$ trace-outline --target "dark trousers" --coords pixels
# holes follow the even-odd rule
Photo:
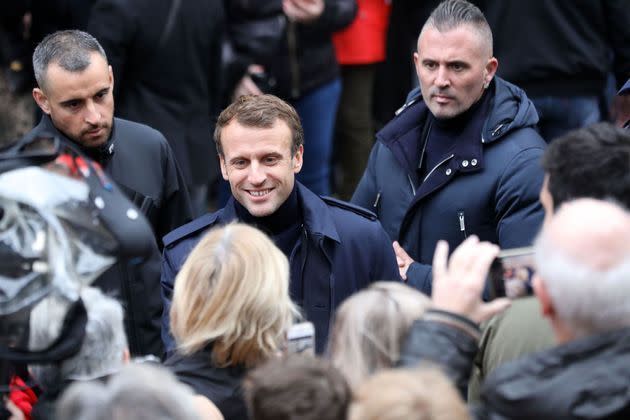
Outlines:
[[[374,126],[372,113],[373,97],[373,90],[376,64],[368,64],[364,65],[347,65],[341,67],[342,81],[342,90],[337,117],[335,143],[335,156],[337,168],[337,191],[340,198],[346,201],[350,199],[365,169],[374,140]]]

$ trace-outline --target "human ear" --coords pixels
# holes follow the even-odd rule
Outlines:
[[[35,101],[37,104],[45,114],[50,115],[51,112],[50,107],[49,101],[47,97],[44,93],[40,88],[34,88],[32,92],[33,97]]]

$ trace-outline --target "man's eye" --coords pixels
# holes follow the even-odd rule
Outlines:
[[[464,66],[460,64],[452,64],[451,66],[452,70],[456,71],[457,72],[464,70]]]
[[[278,162],[278,158],[274,156],[269,156],[271,157],[267,157],[264,159],[264,163],[267,165],[272,165],[277,163]]]
[[[79,102],[77,101],[73,101],[65,104],[66,107],[70,109],[74,109],[78,108],[79,104]]]
[[[436,63],[432,62],[425,62],[424,65],[424,67],[430,70],[433,70],[438,67],[437,66]]]
[[[246,165],[246,161],[242,160],[232,161],[232,166],[239,169],[242,168],[244,168]]]

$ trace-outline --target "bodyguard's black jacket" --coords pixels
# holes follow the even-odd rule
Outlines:
[[[92,150],[85,151],[97,161],[111,178],[148,219],[157,238],[192,219],[192,211],[187,191],[183,179],[168,143],[160,133],[146,126],[121,119],[115,118],[112,133],[107,147],[97,154]],[[162,355],[162,345],[160,337],[160,318],[162,310],[159,285],[161,243],[156,239],[154,250],[149,260],[139,264],[121,260],[95,281],[94,286],[113,294],[121,299],[125,309],[125,323],[130,349],[133,355],[149,354]],[[40,123],[27,136],[54,134],[66,141],[72,142],[54,127],[50,118],[45,114]]]

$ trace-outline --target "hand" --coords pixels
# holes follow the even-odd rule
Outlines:
[[[447,265],[449,247],[446,241],[438,241],[433,260],[433,276],[432,299],[435,308],[467,317],[476,323],[480,323],[507,308],[510,304],[509,299],[504,298],[496,299],[488,303],[484,303],[481,298],[490,265],[499,252],[499,248],[495,245],[487,242],[480,242],[478,238],[473,235],[460,244],[452,254]]]
[[[622,127],[630,118],[630,93],[625,95],[617,96],[613,100],[611,107],[611,116],[613,117],[614,121],[617,126]]]
[[[303,23],[312,22],[321,16],[324,10],[324,0],[283,0],[282,4],[285,15],[292,21]]]
[[[393,247],[398,265],[401,279],[402,278],[406,283],[407,279],[407,275],[406,274],[410,265],[415,262],[406,252],[400,245],[397,241],[393,241]]]
[[[248,95],[261,95],[262,91],[258,87],[253,81],[249,75],[249,74],[262,72],[265,70],[262,66],[255,64],[249,66],[246,74],[242,78],[237,85],[234,91],[232,100],[234,100],[241,96]]]
[[[5,398],[5,407],[10,414],[9,420],[23,420],[26,418],[24,414],[17,405],[15,405],[12,401],[7,398],[6,400]]]

